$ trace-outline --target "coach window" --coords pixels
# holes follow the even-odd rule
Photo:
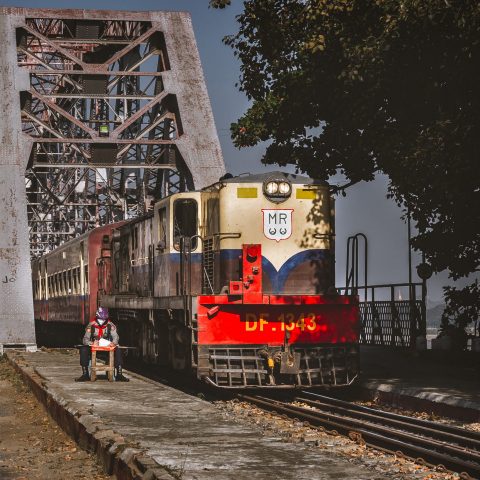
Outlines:
[[[79,271],[79,267],[75,267],[73,271],[74,287],[74,292],[75,294],[79,294],[80,292],[80,286]]]
[[[138,248],[138,227],[136,226],[132,229],[131,234],[132,246],[132,250],[134,250]]]
[[[77,293],[76,276],[76,270],[77,269],[73,268],[70,270],[71,278],[71,289],[73,294],[75,294]]]
[[[198,215],[197,211],[198,209],[196,200],[192,199],[179,199],[174,202],[174,217],[173,221],[174,227],[173,237],[174,247],[176,250],[180,250],[180,238],[183,237],[191,238],[193,236],[197,235],[197,219]],[[197,237],[192,240],[191,250],[194,251],[197,247]]]
[[[167,246],[167,221],[166,208],[162,208],[158,210],[159,219],[158,220],[158,249],[161,251],[165,250]]]
[[[73,273],[72,269],[69,269],[67,273],[68,277],[68,289],[67,293],[70,294],[74,293],[73,292]]]
[[[88,265],[85,265],[84,268],[84,274],[85,290],[85,294],[89,293],[88,292],[88,284],[89,286],[88,279]]]
[[[77,293],[80,294],[82,293],[81,280],[80,266],[76,268],[77,282]]]

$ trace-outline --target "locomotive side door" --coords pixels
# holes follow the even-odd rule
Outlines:
[[[201,267],[200,242],[198,237],[200,229],[199,212],[199,203],[197,198],[192,198],[189,193],[188,197],[181,195],[173,199],[172,225],[173,243],[173,247],[178,256],[179,260],[178,269],[176,273],[176,295],[184,295],[197,294],[201,292]]]
[[[199,203],[200,197],[200,192],[178,193],[160,201],[155,206],[153,223],[154,255],[154,297],[169,297],[181,295],[182,289],[182,282],[180,275],[181,254],[180,249],[181,238],[191,241],[190,256],[192,264],[192,294],[200,293],[201,275],[201,243],[197,236],[201,233],[200,217],[201,207]]]

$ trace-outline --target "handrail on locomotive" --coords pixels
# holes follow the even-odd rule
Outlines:
[[[188,237],[189,236],[180,236],[179,239],[181,258],[181,272],[186,272],[187,272],[186,279],[187,280],[182,282],[182,288],[181,292],[184,298],[185,316],[185,325],[192,326],[192,280],[192,244],[194,239],[200,240],[203,243],[206,239],[199,234]],[[219,241],[223,238],[240,238],[242,233],[218,233],[214,235]],[[202,266],[203,272],[203,276],[207,281],[209,285],[211,294],[215,293],[204,266]],[[186,257],[187,269],[182,268],[183,261]],[[184,279],[182,273],[180,275],[183,281]],[[185,285],[188,287],[185,289]]]
[[[349,288],[352,295],[358,295],[358,275],[359,269],[358,265],[359,253],[358,254],[359,244],[358,238],[361,237],[364,241],[364,288],[364,301],[367,301],[368,270],[368,241],[366,235],[362,233],[358,233],[347,238],[346,276],[345,285],[345,291],[347,295]]]

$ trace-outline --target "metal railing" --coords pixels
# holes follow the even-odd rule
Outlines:
[[[400,283],[396,284],[364,285],[354,289],[343,287],[338,289],[340,293],[357,294],[360,300],[360,315],[361,319],[360,344],[396,347],[415,347],[417,336],[426,336],[426,311],[422,283]]]

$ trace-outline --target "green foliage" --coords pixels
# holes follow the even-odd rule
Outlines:
[[[467,349],[468,336],[465,329],[456,324],[452,324],[447,317],[442,317],[441,325],[439,331],[438,338],[444,337],[446,336],[450,337],[452,344],[452,350],[457,351],[462,351]]]
[[[372,180],[377,172],[384,172],[390,178],[389,195],[400,205],[409,211],[420,233],[413,240],[414,247],[424,252],[436,272],[448,269],[454,280],[478,270],[480,254],[479,162],[480,142],[480,3],[473,0],[245,0],[243,13],[238,17],[240,27],[238,34],[225,39],[241,62],[240,88],[252,101],[251,108],[230,128],[236,147],[250,146],[266,140],[270,142],[262,161],[267,164],[295,164],[299,170],[324,180],[340,170],[352,182]],[[464,314],[458,310],[459,320],[473,314],[470,309]],[[475,288],[470,297],[480,294]],[[447,290],[447,300],[453,298]]]
[[[231,4],[231,0],[210,0],[209,5],[213,8],[223,9]]]
[[[444,320],[449,324],[451,319],[459,328],[464,329],[473,319],[477,321],[480,317],[480,286],[477,279],[475,282],[461,290],[455,288],[449,287],[444,288],[447,305],[442,318],[442,323]],[[476,321],[475,327],[477,327],[477,323]]]

